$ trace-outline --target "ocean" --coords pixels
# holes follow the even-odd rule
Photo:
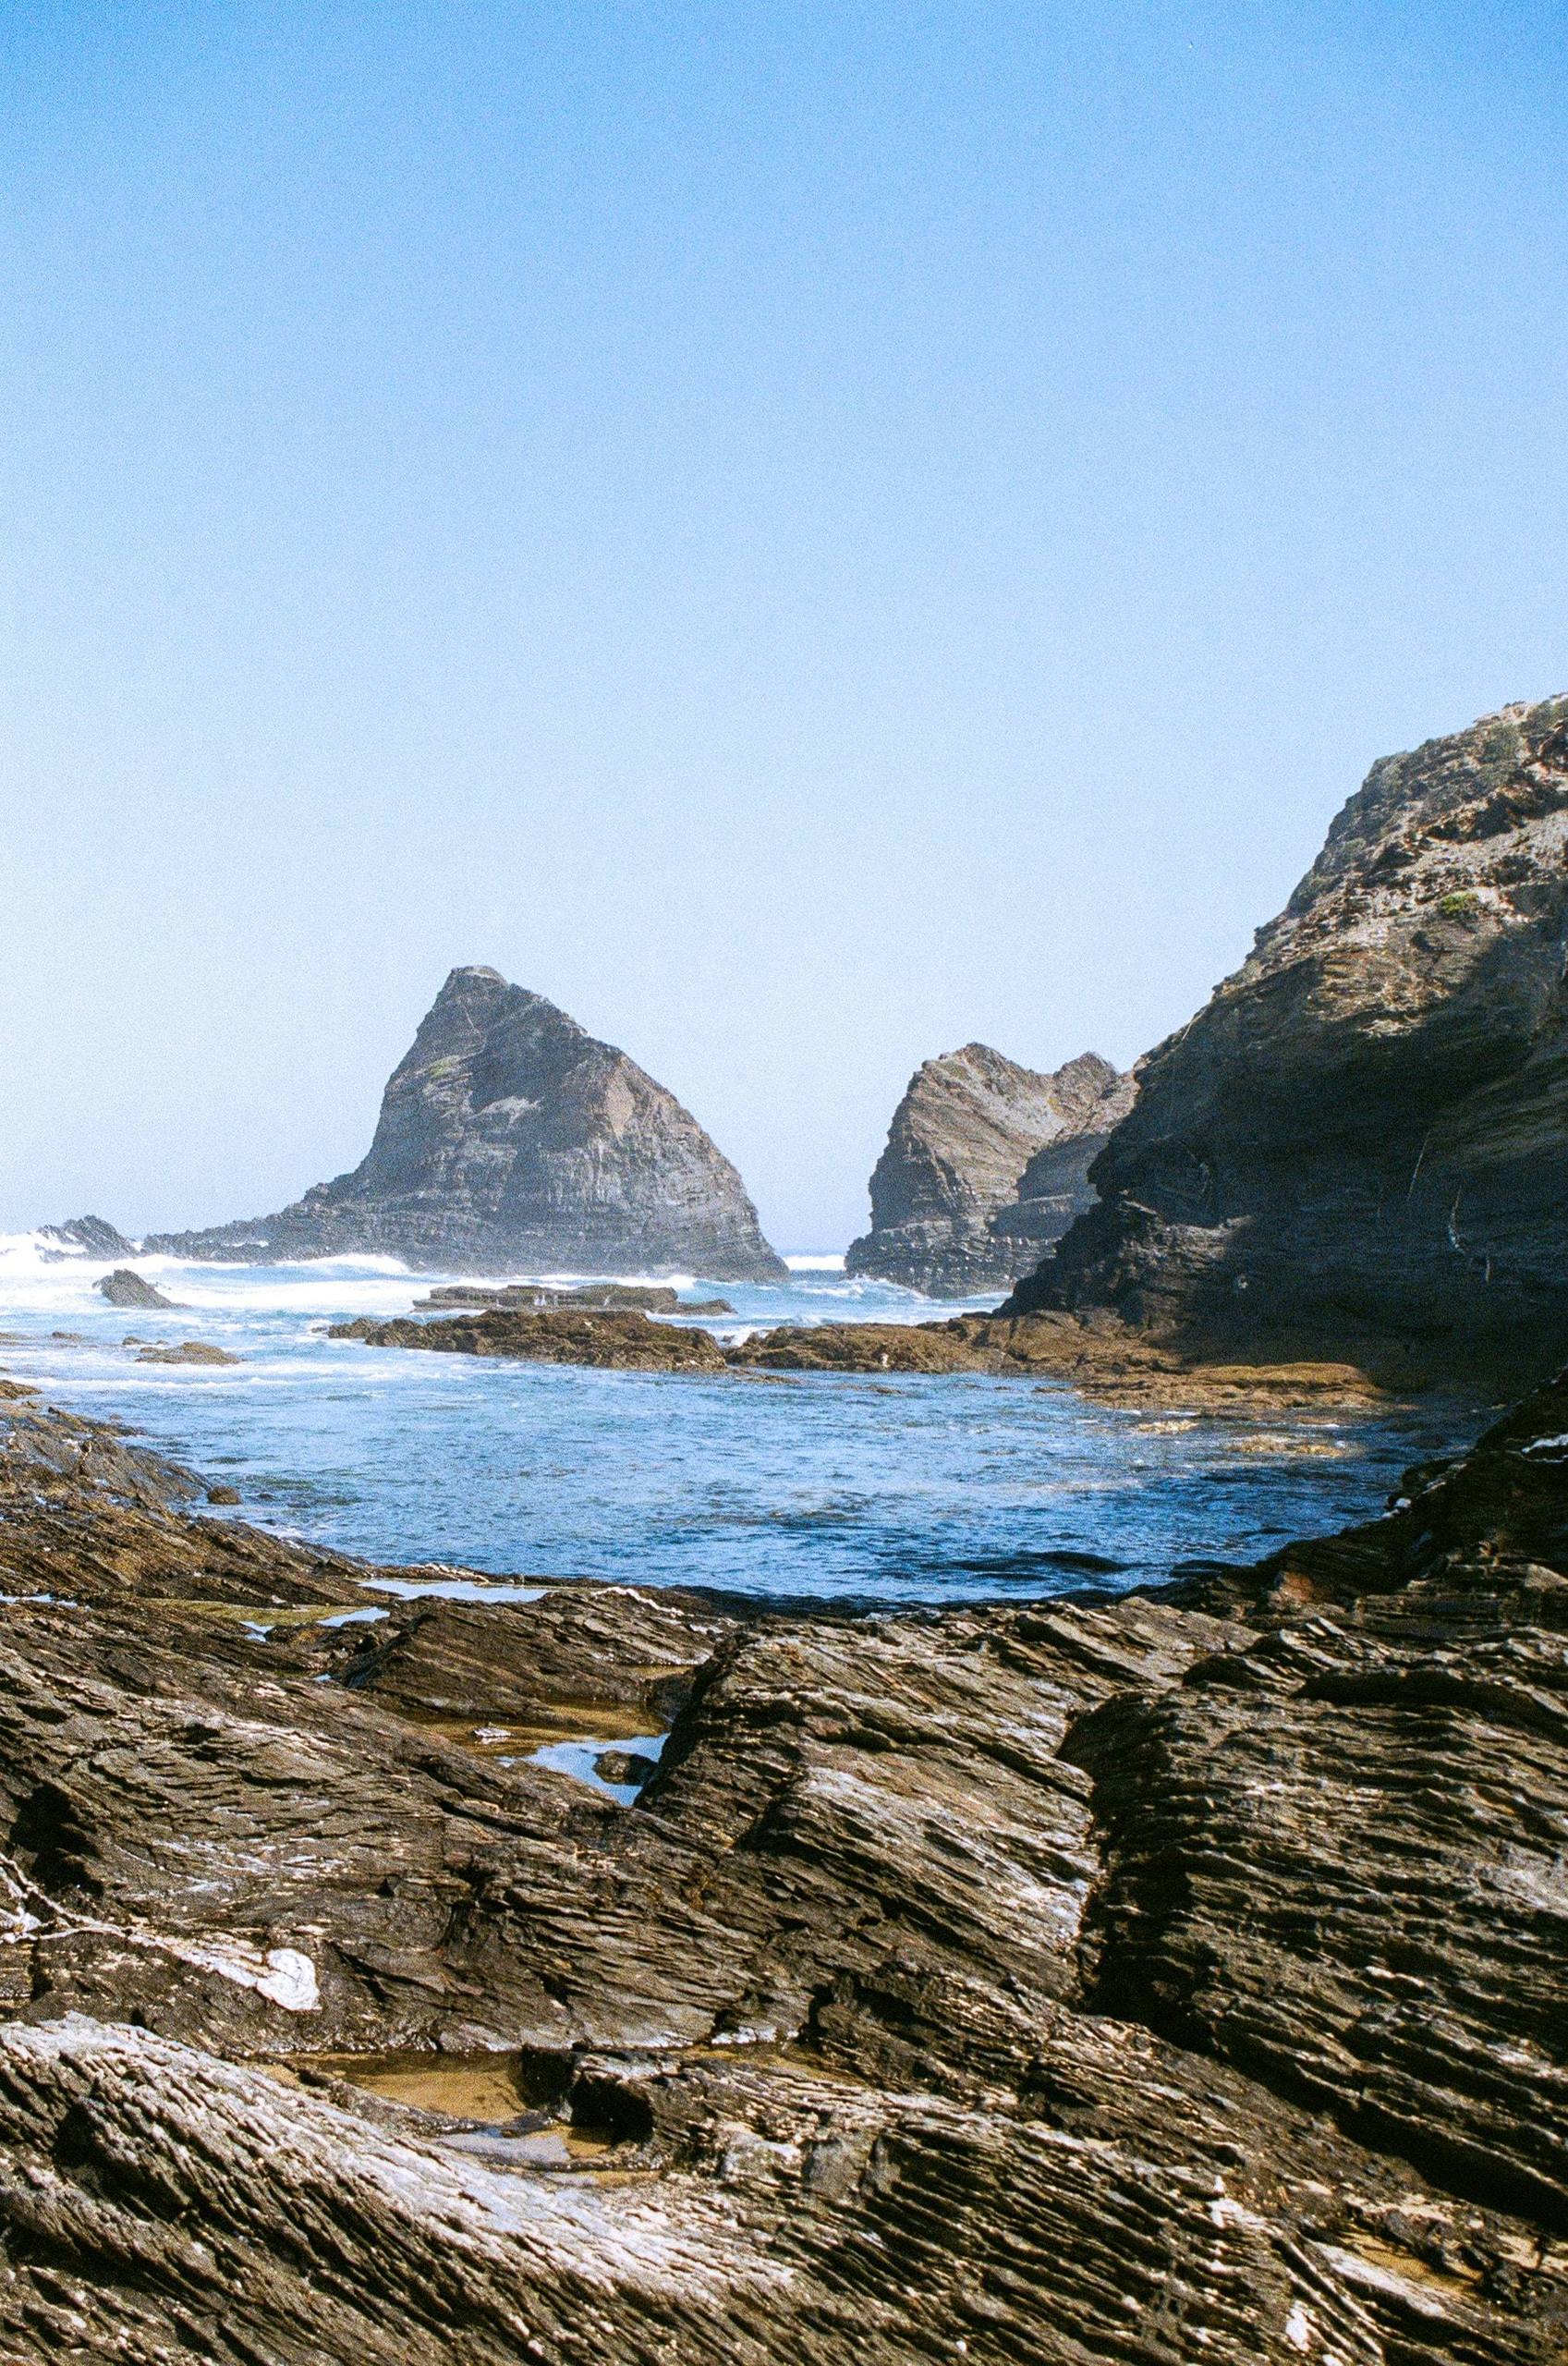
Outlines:
[[[1094,1405],[1060,1384],[984,1377],[630,1373],[380,1349],[325,1337],[330,1322],[403,1313],[441,1274],[414,1274],[388,1258],[343,1259],[267,1268],[136,1260],[179,1311],[151,1313],[112,1309],[93,1287],[108,1266],[79,1256],[51,1262],[36,1235],[0,1237],[0,1368],[72,1410],[117,1421],[243,1498],[237,1517],[384,1562],[440,1561],[490,1573],[699,1586],[767,1598],[911,1604],[1034,1596],[1158,1579],[1188,1559],[1253,1560],[1291,1536],[1323,1531],[1380,1513],[1404,1467],[1475,1429],[1478,1415],[1436,1402],[1354,1418],[1196,1419]],[[836,1258],[796,1260],[788,1284],[760,1287],[692,1282],[693,1295],[725,1297],[735,1313],[710,1324],[723,1335],[779,1322],[928,1320],[960,1310],[890,1286],[845,1278]],[[242,1359],[224,1367],[142,1365],[127,1335],[153,1345],[201,1338]]]

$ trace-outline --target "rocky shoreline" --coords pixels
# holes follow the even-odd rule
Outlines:
[[[1391,1518],[1244,1568],[1193,1568],[1163,1591],[917,1614],[809,1616],[635,1589],[374,1567],[201,1513],[199,1479],[14,1388],[0,1402],[0,1764],[8,1921],[0,1953],[0,2319],[7,2360],[458,2360],[458,2366],[958,2358],[1164,2366],[1557,2360],[1568,2341],[1568,1387],[1553,1383],[1450,1467],[1414,1474]]]
[[[369,1346],[621,1369],[707,1374],[756,1372],[977,1375],[1057,1380],[1099,1401],[1216,1412],[1299,1409],[1366,1410],[1388,1400],[1384,1388],[1355,1364],[1307,1360],[1256,1363],[1198,1360],[1138,1334],[1115,1319],[1039,1313],[1018,1317],[973,1315],[923,1323],[838,1323],[772,1325],[728,1343],[696,1323],[649,1319],[639,1311],[498,1304],[493,1299],[467,1311],[382,1320],[366,1316],[331,1326],[327,1335]]]

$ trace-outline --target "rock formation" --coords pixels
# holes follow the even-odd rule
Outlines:
[[[933,1296],[960,1296],[1006,1285],[1027,1271],[1094,1195],[1085,1180],[1088,1166],[1131,1101],[1132,1081],[1092,1053],[1082,1055],[1053,1073],[1028,1071],[984,1044],[975,1043],[926,1063],[916,1072],[894,1115],[886,1146],[870,1178],[872,1229],[851,1245],[845,1262],[847,1273],[894,1281]]]
[[[1568,698],[1508,708],[1458,734],[1380,762],[1331,826],[1324,850],[1243,966],[1140,1069],[1140,1096],[1094,1166],[1100,1200],[1015,1294],[1010,1310],[1107,1308],[1164,1337],[1355,1357],[1394,1372],[1525,1380],[1556,1367],[1568,1334]]]
[[[100,1280],[97,1287],[99,1292],[112,1306],[142,1310],[172,1310],[176,1304],[141,1275],[130,1268],[118,1268]]]
[[[134,1253],[134,1244],[103,1218],[89,1214],[59,1225],[41,1226],[40,1238],[55,1246],[44,1254],[84,1254],[95,1259],[120,1259]]]
[[[1005,2366],[1555,2366],[1568,2338],[1568,1935],[1560,1862],[1568,1803],[1568,1388],[1551,1387],[1449,1470],[1414,1473],[1393,1518],[1244,1569],[1194,1572],[1163,1597],[1095,1595],[906,1616],[737,1616],[699,1598],[565,1583],[390,1604],[352,1560],[185,1510],[197,1483],[118,1438],[11,1391],[0,1409],[0,2346],[10,2366],[114,2357],[141,2366],[835,2366],[953,2359]],[[580,1738],[593,1783],[539,1762],[561,1737]],[[630,1767],[638,1738],[668,1732],[656,1768]],[[606,1792],[600,1761],[629,1776],[630,1806]]]
[[[595,1039],[546,999],[508,983],[491,968],[464,968],[453,970],[387,1086],[372,1146],[359,1166],[273,1215],[193,1233],[151,1237],[145,1248],[185,1258],[267,1262],[356,1253],[390,1253],[419,1266],[485,1273],[516,1270],[683,1271],[736,1280],[782,1278],[786,1270],[763,1238],[739,1176],[687,1111],[624,1053]]]

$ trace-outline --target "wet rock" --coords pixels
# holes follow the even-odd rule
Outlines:
[[[1568,1153],[1562,1113],[1568,1062],[1568,1006],[1562,985],[1568,933],[1568,698],[1508,708],[1463,732],[1380,762],[1334,823],[1322,853],[1242,968],[1139,1070],[1140,1096],[1093,1168],[1101,1199],[1015,1295],[1008,1311],[1107,1309],[1195,1354],[1246,1360],[1270,1352],[1353,1360],[1383,1377],[1520,1384],[1552,1371],[1568,1345]]]
[[[594,1770],[601,1779],[612,1785],[642,1787],[657,1771],[658,1761],[640,1752],[614,1749],[601,1751],[594,1761]]]
[[[510,984],[491,969],[454,970],[387,1086],[371,1150],[354,1173],[317,1186],[278,1214],[193,1233],[152,1237],[144,1246],[180,1257],[263,1262],[346,1253],[392,1253],[418,1266],[482,1273],[565,1267],[614,1272],[685,1271],[734,1279],[780,1279],[786,1270],[763,1238],[740,1177],[686,1108],[620,1050],[595,1039],[544,998]]]
[[[427,1321],[412,1318],[379,1323],[364,1318],[329,1328],[329,1337],[359,1339],[368,1345],[636,1370],[716,1372],[725,1369],[723,1355],[712,1335],[699,1328],[656,1323],[637,1312],[517,1311],[492,1307],[477,1313]]]
[[[41,1226],[40,1237],[63,1253],[82,1253],[94,1259],[122,1259],[135,1253],[135,1245],[104,1219],[92,1215],[85,1215],[59,1225]]]
[[[849,1246],[845,1272],[893,1280],[933,1296],[962,1296],[1007,1284],[1027,1270],[1093,1195],[1083,1178],[1092,1159],[1131,1101],[1132,1083],[1099,1056],[1088,1053],[1053,1073],[1028,1071],[984,1044],[972,1043],[919,1067],[894,1115],[886,1147],[871,1177],[872,1229]]]
[[[115,1307],[143,1310],[170,1310],[176,1303],[133,1270],[123,1268],[115,1271],[101,1279],[97,1286],[99,1293]]]
[[[213,1344],[194,1340],[188,1340],[171,1346],[144,1346],[140,1350],[136,1360],[144,1363],[218,1366],[237,1364],[242,1360],[240,1357]]]
[[[681,1303],[676,1290],[671,1286],[601,1283],[561,1287],[531,1284],[513,1284],[490,1287],[468,1285],[442,1285],[416,1303],[415,1311],[497,1308],[522,1311],[634,1311],[645,1312],[674,1312]]]
[[[778,1371],[862,1372],[966,1372],[996,1371],[1000,1354],[983,1337],[972,1338],[948,1326],[864,1323],[804,1326],[779,1325],[724,1350],[724,1359],[733,1368]]]
[[[724,1616],[695,1598],[558,1584],[526,1602],[399,1602],[374,1626],[324,1625],[384,1573],[182,1510],[94,1485],[92,1429],[6,1399],[24,1440],[14,1486],[0,1454],[0,1592],[25,1596],[47,1567],[64,1601],[7,1604],[0,1628],[0,1829],[8,1944],[0,1948],[0,2330],[20,2366],[69,2355],[279,2365],[430,2357],[494,2366],[961,2358],[1060,2365],[1554,2366],[1568,2335],[1568,1916],[1560,1865],[1568,1810],[1568,1388],[1557,1386],[1496,1426],[1471,1455],[1417,1475],[1391,1520],[1173,1590],[873,1616]],[[614,1733],[672,1730],[629,1808],[484,1739],[491,1729]],[[429,2082],[354,2067],[413,2053],[432,2066]]]

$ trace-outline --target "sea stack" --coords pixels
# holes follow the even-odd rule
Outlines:
[[[573,1270],[611,1273],[688,1273],[734,1281],[780,1278],[786,1269],[765,1240],[740,1177],[693,1116],[623,1051],[596,1039],[545,998],[510,983],[492,968],[453,970],[386,1088],[372,1144],[361,1165],[273,1215],[198,1232],[151,1237],[148,1252],[254,1262],[358,1253],[393,1254],[416,1266],[472,1273]]]
[[[1099,1201],[1015,1294],[1011,1311],[1110,1309],[1139,1326],[1192,1346],[1249,1352],[1265,1346],[1384,1364],[1416,1377],[1525,1381],[1561,1363],[1568,1335],[1568,697],[1506,708],[1457,734],[1380,762],[1331,825],[1324,849],[1241,969],[1140,1067],[1140,1097],[1096,1164]]]
[[[1132,1099],[1133,1081],[1091,1052],[1050,1073],[1027,1069],[978,1042],[920,1066],[893,1116],[888,1141],[870,1179],[872,1229],[851,1245],[845,1262],[848,1273],[890,1280],[940,1298],[1004,1287],[1029,1269],[1092,1197],[1087,1168]]]

